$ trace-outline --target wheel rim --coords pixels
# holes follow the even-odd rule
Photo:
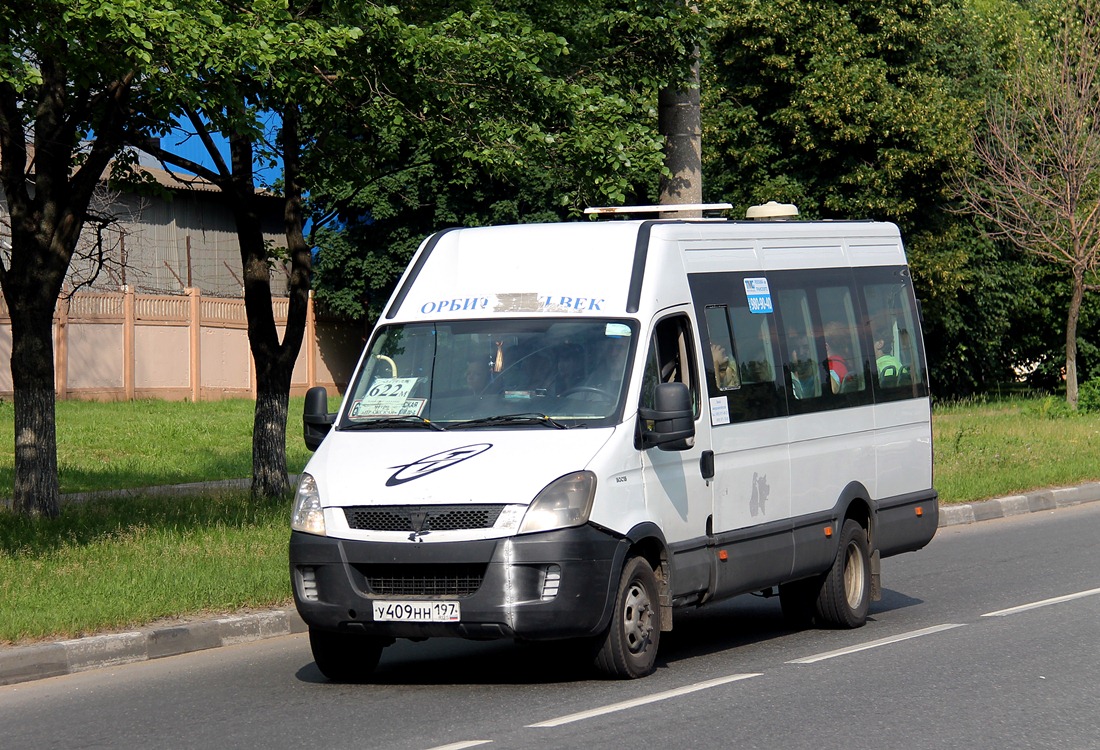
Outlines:
[[[861,552],[858,545],[853,542],[847,546],[844,574],[844,584],[847,603],[852,610],[857,609],[862,602],[865,583],[865,574]]]
[[[638,654],[644,651],[649,644],[652,627],[652,618],[653,608],[649,594],[642,582],[636,580],[631,582],[624,599],[623,614],[623,631],[628,650],[633,654]]]

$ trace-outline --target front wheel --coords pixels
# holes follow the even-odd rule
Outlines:
[[[387,639],[358,633],[338,632],[309,628],[309,637],[311,649],[317,667],[325,677],[336,682],[359,682],[364,680],[373,672],[379,661],[383,648],[391,642]]]
[[[601,641],[595,662],[597,669],[611,677],[630,679],[646,676],[653,671],[660,638],[660,608],[659,589],[655,571],[643,557],[633,557],[626,562],[620,580],[611,622]]]
[[[848,518],[843,525],[837,555],[831,568],[827,574],[818,596],[816,612],[820,624],[844,628],[857,628],[865,624],[869,611],[871,580],[869,546],[866,531],[858,522]]]

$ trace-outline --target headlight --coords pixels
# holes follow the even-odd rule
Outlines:
[[[592,472],[584,471],[564,476],[552,482],[540,492],[528,508],[519,527],[518,533],[523,534],[579,526],[587,522],[591,510],[596,484],[596,477]]]
[[[326,534],[324,517],[316,481],[310,474],[303,473],[300,478],[293,507],[291,525],[294,530],[313,534],[322,535]]]

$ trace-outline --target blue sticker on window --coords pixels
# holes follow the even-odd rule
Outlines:
[[[749,312],[754,314],[773,313],[773,306],[769,286],[766,278],[745,278],[744,282],[747,298]]]

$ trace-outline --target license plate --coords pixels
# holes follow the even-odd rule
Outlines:
[[[378,621],[431,622],[456,622],[460,620],[460,602],[451,601],[412,602],[408,601],[373,601],[373,620]]]

